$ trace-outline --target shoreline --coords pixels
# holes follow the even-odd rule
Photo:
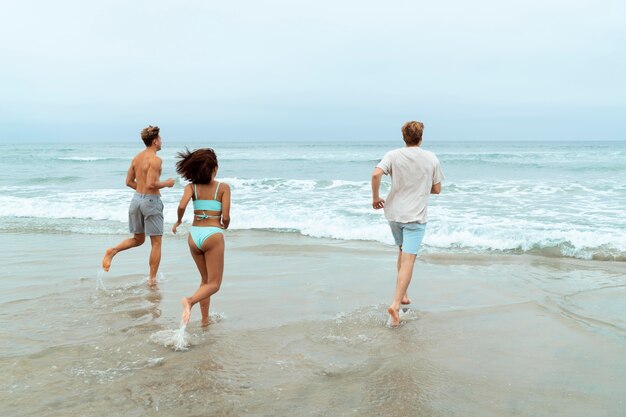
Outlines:
[[[524,251],[523,249],[473,251],[467,248],[441,248],[423,244],[417,259],[444,260],[448,258],[455,258],[464,259],[472,262],[477,259],[484,258],[491,258],[496,259],[503,258],[511,261],[517,257],[526,258],[548,259],[586,263],[619,264],[623,265],[626,261],[626,255],[595,255],[589,259],[565,255],[559,252],[559,247],[549,247]],[[395,246],[375,240],[363,240],[328,237],[318,237],[305,234],[297,230],[273,229],[263,229],[228,229],[227,235],[261,234],[266,233],[279,236],[285,234],[319,241],[319,244],[336,244],[349,246],[351,242],[355,245],[373,245],[378,247],[382,250],[397,250]],[[87,239],[96,237],[104,239],[122,240],[131,235],[127,233],[102,233],[98,232],[88,233],[77,233],[73,231],[53,230],[35,230],[23,231],[18,228],[5,230],[1,233],[7,235],[30,235],[70,236],[83,237]],[[163,240],[180,240],[180,235],[186,235],[190,229],[190,224],[186,223],[181,226],[179,234],[175,235],[170,232],[172,223],[166,223]]]
[[[396,248],[373,242],[342,241],[263,231],[228,232],[223,288],[213,297],[210,310],[214,323],[202,330],[196,309],[187,330],[191,345],[186,352],[175,352],[159,338],[177,330],[181,312],[179,300],[197,288],[200,278],[188,252],[186,234],[164,238],[159,289],[151,290],[146,284],[149,244],[117,255],[108,274],[98,278],[99,264],[106,247],[114,245],[124,235],[5,235],[2,245],[3,267],[0,315],[6,323],[0,333],[0,370],[9,383],[0,393],[1,415],[100,415],[107,412],[123,415],[160,413],[187,416],[202,414],[265,415],[474,415],[484,417],[508,415],[539,416],[619,416],[626,407],[621,394],[626,388],[626,325],[623,298],[626,294],[624,264],[527,256],[458,256],[427,255],[418,259],[409,293],[413,301],[398,329],[388,329],[386,308],[394,289]]]

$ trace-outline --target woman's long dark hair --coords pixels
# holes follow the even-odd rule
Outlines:
[[[192,183],[201,184],[207,184],[211,182],[214,169],[218,166],[217,157],[213,149],[209,148],[198,149],[192,152],[186,148],[185,151],[180,152],[176,155],[180,159],[176,164],[176,171],[184,178]]]

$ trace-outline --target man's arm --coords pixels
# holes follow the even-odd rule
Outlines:
[[[170,178],[164,181],[159,181],[161,172],[162,162],[160,158],[157,157],[150,161],[147,176],[147,183],[146,185],[148,189],[156,190],[161,189],[167,187],[173,187],[174,183],[174,180]]]
[[[431,194],[440,194],[441,190],[441,184],[440,182],[436,184],[434,184],[432,185],[431,190]]]
[[[131,163],[129,168],[127,172],[126,183],[127,186],[131,188],[136,190],[137,186],[135,172],[134,163],[134,159]]]
[[[373,171],[371,180],[372,194],[372,207],[375,209],[379,209],[384,208],[384,199],[380,198],[379,193],[380,186],[382,177],[384,173],[382,169],[377,166]]]

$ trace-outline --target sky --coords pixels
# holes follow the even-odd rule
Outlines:
[[[158,125],[165,140],[328,141],[372,141],[401,139],[400,126],[409,119],[425,122],[424,140],[626,140],[626,1],[541,0],[407,1],[274,0],[264,1],[155,0],[143,1],[1,0],[0,9],[0,142],[35,141],[125,141],[138,139],[140,130],[149,124]]]

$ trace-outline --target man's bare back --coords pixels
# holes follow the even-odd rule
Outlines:
[[[161,182],[159,181],[162,170],[162,162],[161,158],[157,156],[155,150],[151,148],[148,148],[137,154],[133,159],[130,165],[127,175],[126,184],[141,194],[145,194],[160,195],[160,188],[169,187],[173,186],[174,181],[171,179]]]
[[[154,187],[159,180],[162,169],[162,160],[153,152],[147,149],[134,156],[129,169],[129,174],[133,174],[136,185],[136,191],[142,194],[151,194],[160,195],[159,188]]]

